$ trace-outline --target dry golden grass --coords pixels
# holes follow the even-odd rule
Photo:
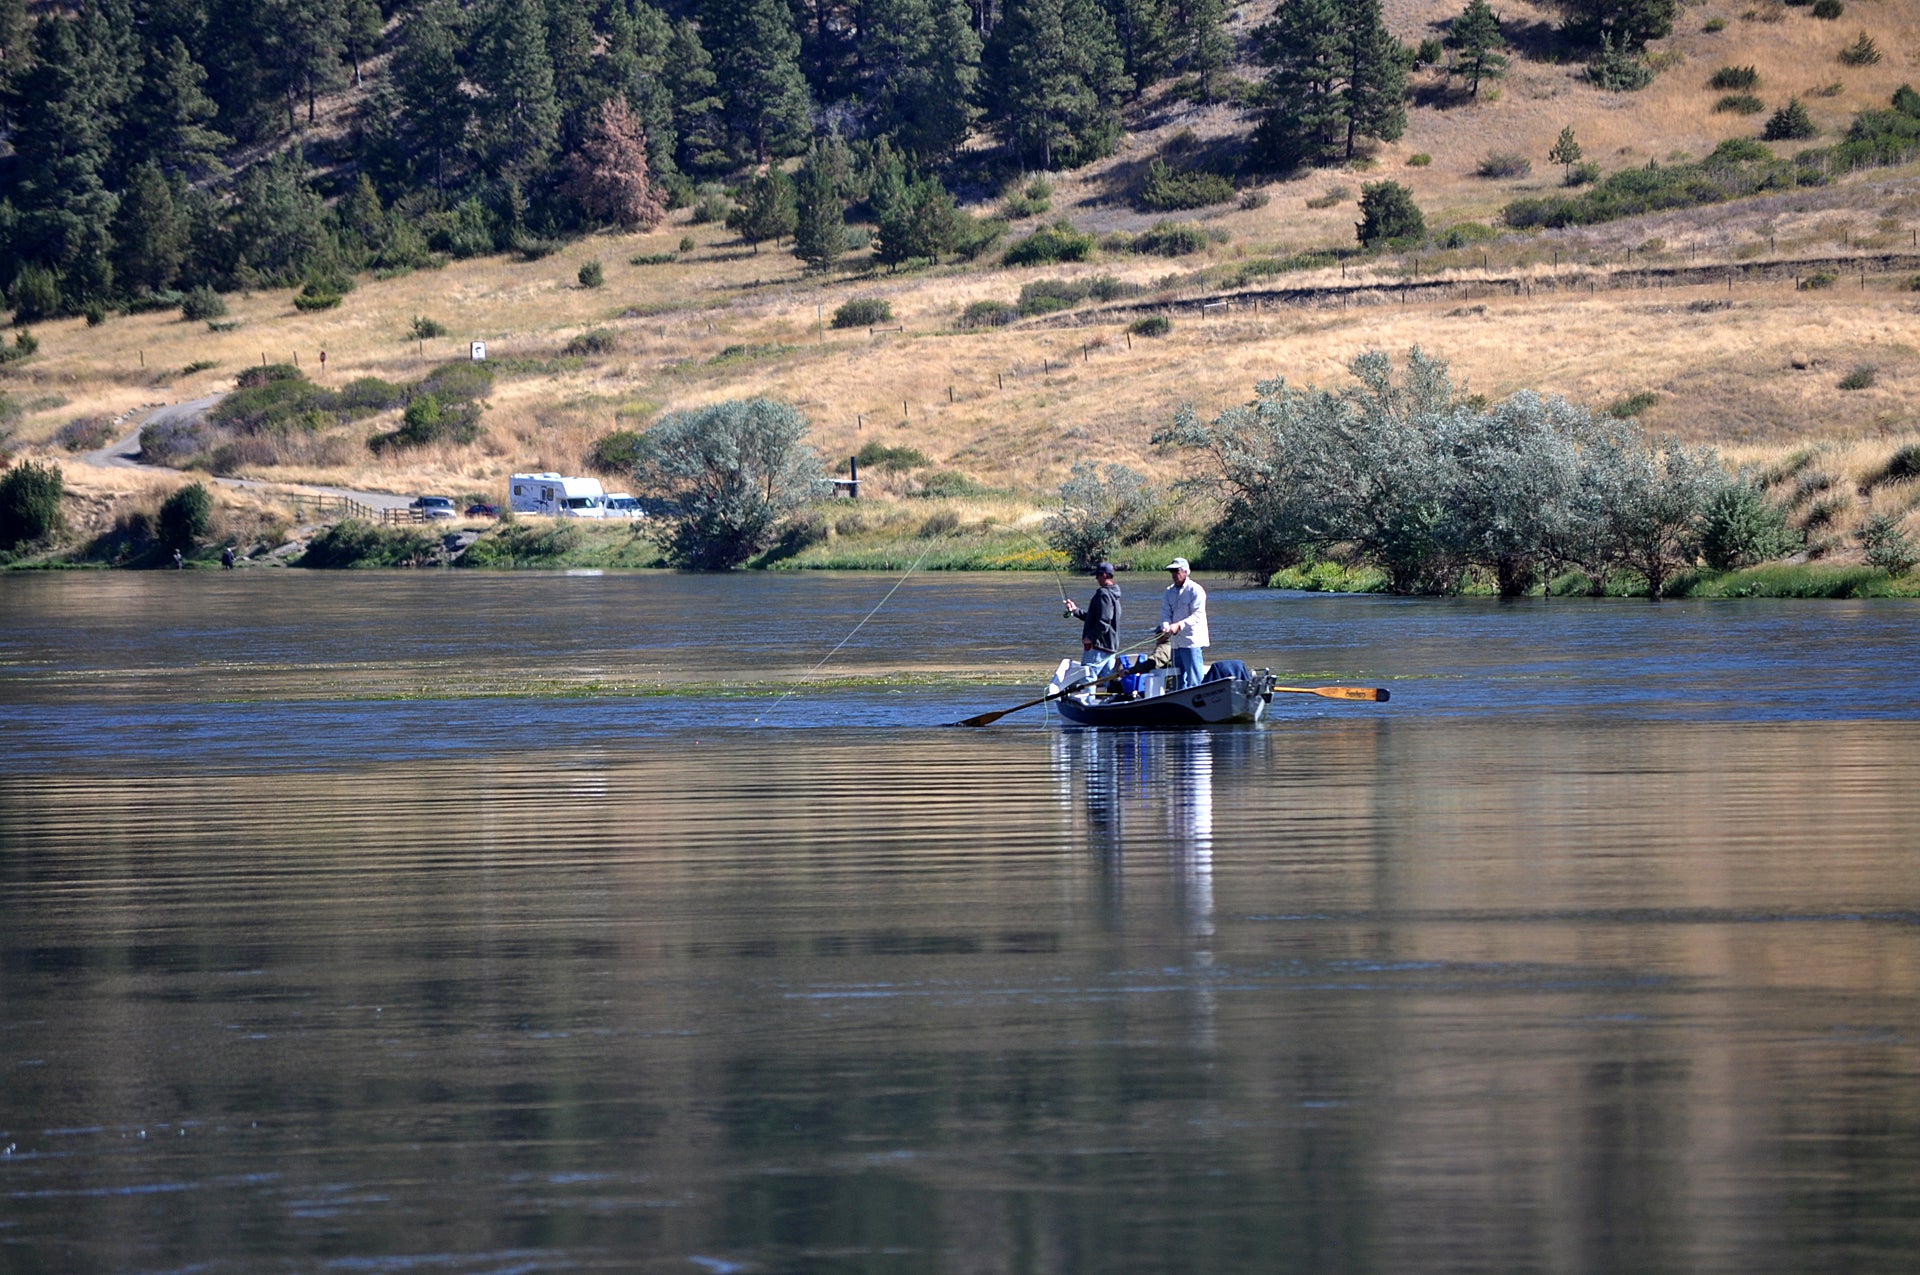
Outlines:
[[[1828,290],[1796,291],[1791,278],[1653,290],[1464,295],[1401,304],[1378,292],[1345,307],[1199,313],[1200,290],[1171,279],[1204,264],[1351,244],[1359,186],[1386,176],[1412,187],[1433,226],[1489,217],[1514,196],[1555,190],[1561,173],[1544,155],[1565,124],[1605,169],[1702,154],[1726,137],[1756,135],[1760,119],[1715,113],[1707,79],[1720,65],[1755,65],[1769,107],[1796,93],[1829,132],[1916,75],[1920,5],[1855,0],[1839,23],[1787,8],[1778,22],[1742,19],[1753,3],[1715,1],[1682,9],[1676,34],[1654,51],[1679,62],[1640,94],[1606,95],[1584,83],[1578,65],[1519,58],[1478,104],[1438,103],[1436,75],[1424,72],[1406,136],[1352,171],[1317,172],[1267,186],[1267,205],[1188,214],[1224,238],[1201,257],[1173,261],[1112,253],[1095,264],[1008,270],[980,263],[891,276],[856,262],[820,278],[771,244],[755,253],[681,213],[650,235],[599,235],[538,262],[493,258],[361,285],[335,311],[299,313],[285,290],[231,297],[228,333],[163,314],[41,325],[41,356],[6,373],[0,387],[30,407],[13,445],[43,449],[62,422],[217,392],[246,364],[293,361],[330,384],[365,375],[408,381],[484,339],[494,360],[553,360],[573,335],[598,327],[619,333],[619,349],[556,372],[504,375],[495,385],[480,442],[375,457],[363,440],[394,422],[374,419],[344,431],[330,463],[276,467],[263,477],[387,490],[497,495],[515,469],[580,470],[595,439],[612,428],[641,428],[662,412],[760,392],[800,403],[822,453],[843,458],[871,440],[907,445],[1021,499],[992,518],[1017,519],[1078,460],[1119,461],[1170,479],[1182,460],[1155,452],[1148,439],[1183,403],[1209,414],[1248,398],[1261,378],[1334,385],[1361,350],[1423,348],[1446,359],[1470,390],[1496,397],[1530,387],[1602,408],[1637,393],[1658,395],[1642,417],[1651,430],[1721,445],[1731,459],[1763,466],[1810,445],[1855,488],[1898,445],[1920,436],[1918,302],[1902,275],[1844,276]],[[1581,265],[1749,263],[1920,248],[1920,177],[1884,170],[1821,189],[1421,255],[1420,278],[1547,280]],[[1248,127],[1231,109],[1150,101],[1114,160],[1054,178],[1051,211],[1092,229],[1137,231],[1155,220],[1124,200],[1131,177],[1185,129],[1205,142]],[[1011,300],[1032,279],[1106,273],[1140,284],[1176,321],[1164,339],[1126,338],[1135,310],[1097,308],[984,332],[955,331],[960,310],[977,299]],[[1395,257],[1255,284],[1272,289],[1398,281],[1416,267]],[[824,321],[854,295],[888,299],[903,332],[833,331]],[[1392,0],[1387,17],[1401,39],[1419,40],[1460,9],[1455,0]],[[1554,11],[1522,3],[1501,10],[1523,48],[1540,49]],[[1536,171],[1514,182],[1476,177],[1479,160],[1495,149],[1528,155]],[[1877,67],[1844,68],[1835,55],[1865,29],[1887,54]],[[68,465],[74,487],[112,495],[123,479]],[[446,324],[449,336],[420,345],[407,335],[416,315]],[[584,260],[602,261],[607,285],[586,290],[575,279]],[[1871,388],[1843,392],[1839,378],[1863,364],[1877,373]],[[673,253],[684,235],[697,245],[670,264],[632,265],[633,256]],[[1906,494],[1882,489],[1856,501],[1851,520]],[[873,493],[903,495],[906,479],[867,474]],[[1306,207],[1334,184],[1349,196],[1329,208]]]

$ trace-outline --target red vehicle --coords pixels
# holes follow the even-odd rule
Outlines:
[[[473,518],[498,518],[500,514],[500,507],[494,504],[486,503],[475,503],[465,509],[465,516]]]

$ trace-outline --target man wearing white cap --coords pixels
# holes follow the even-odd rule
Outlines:
[[[1189,578],[1189,562],[1183,557],[1176,557],[1167,566],[1173,581],[1164,592],[1159,632],[1170,645],[1171,663],[1182,687],[1199,685],[1202,676],[1201,651],[1210,642],[1206,611],[1206,594],[1203,588]]]

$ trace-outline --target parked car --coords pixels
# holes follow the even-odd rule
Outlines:
[[[604,498],[605,515],[610,518],[617,517],[635,519],[643,519],[648,516],[636,497],[626,493],[613,493]]]
[[[471,505],[464,511],[467,518],[498,518],[500,514],[500,508],[497,504],[483,503],[476,503]]]
[[[412,501],[410,507],[421,517],[428,520],[453,519],[457,516],[452,499],[444,496],[421,496]]]

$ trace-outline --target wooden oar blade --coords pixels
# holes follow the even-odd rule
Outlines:
[[[950,723],[950,725],[958,727],[983,727],[991,724],[1014,710],[1010,709],[985,713]]]
[[[1328,698],[1354,701],[1387,702],[1390,698],[1390,692],[1384,688],[1352,687],[1319,687],[1315,688],[1274,686],[1270,689],[1276,692],[1311,694]]]

